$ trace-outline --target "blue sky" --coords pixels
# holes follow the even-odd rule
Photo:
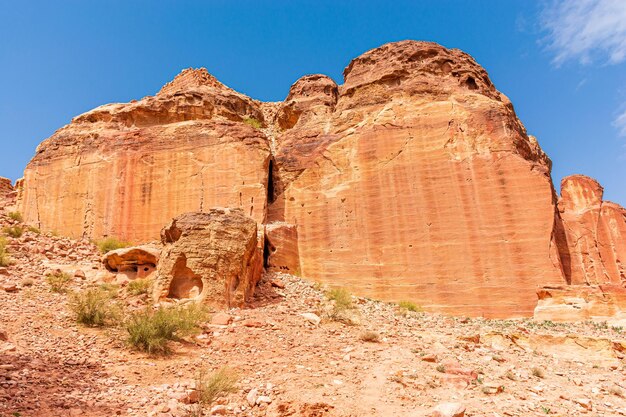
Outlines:
[[[514,1],[498,0],[414,1],[206,1],[24,1],[0,0],[0,176],[18,179],[38,144],[77,115],[103,103],[127,101],[153,94],[183,68],[203,66],[224,83],[259,100],[283,100],[291,84],[305,73],[325,73],[341,83],[343,70],[352,58],[383,43],[405,39],[428,40],[467,51],[486,68],[497,88],[511,98],[521,120],[553,160],[553,177],[557,186],[563,176],[579,172],[597,178],[605,188],[605,197],[626,206],[626,0]]]

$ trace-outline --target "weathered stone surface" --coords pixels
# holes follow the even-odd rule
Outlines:
[[[8,204],[15,196],[15,191],[11,180],[7,178],[0,177],[0,208]]]
[[[626,288],[620,285],[609,284],[597,285],[585,285],[544,286],[538,290],[538,303],[534,311],[534,318],[538,320],[545,320],[565,322],[594,320],[611,322],[614,326],[626,324]]]
[[[228,307],[241,306],[249,300],[262,273],[262,254],[257,245],[257,223],[240,209],[214,208],[204,212],[193,212],[180,215],[161,231],[161,238],[164,246],[158,266],[154,293],[155,301],[171,299],[190,299],[220,307]]]
[[[270,223],[265,226],[265,267],[271,269],[294,275],[300,275],[300,268],[297,227],[294,225],[283,223]]]
[[[335,285],[347,286],[359,294],[390,300],[411,299],[427,308],[452,313],[494,316],[531,315],[536,302],[535,285],[562,278],[551,247],[555,210],[549,160],[517,118],[509,100],[495,89],[485,72],[468,54],[429,43],[408,41],[389,44],[365,53],[345,68],[345,84],[339,87],[336,102],[331,84],[321,77],[316,80],[325,87],[311,88],[320,97],[310,111],[302,104],[300,116],[293,126],[278,137],[275,164],[280,181],[276,181],[276,200],[270,208],[269,219],[297,224],[301,275]],[[289,102],[309,103],[309,97],[299,97],[301,83],[293,84]]]
[[[561,185],[561,196],[558,207],[564,228],[566,243],[562,249],[565,261],[563,263],[566,282],[573,284],[583,284],[594,285],[611,283],[622,286],[626,284],[626,210],[619,205],[602,200],[604,190],[596,180],[582,175],[573,175],[563,179]]]
[[[186,211],[207,211],[214,206],[237,207],[266,228],[257,228],[256,253],[264,251],[265,266],[349,289],[359,295],[394,301],[409,299],[432,311],[477,316],[504,317],[532,315],[537,289],[548,284],[596,285],[600,288],[625,285],[626,225],[624,208],[602,200],[602,188],[591,179],[578,176],[565,179],[559,203],[550,178],[551,163],[534,137],[528,135],[508,99],[495,88],[484,69],[465,53],[428,42],[403,41],[378,47],[353,60],[345,70],[343,86],[324,75],[306,75],[294,83],[283,103],[261,103],[229,89],[204,70],[186,69],[155,96],[124,104],[108,104],[81,115],[41,144],[17,186],[19,207],[27,222],[71,236],[112,236],[139,242],[151,240],[168,220]],[[554,303],[569,296],[542,299],[544,311],[558,311]],[[580,309],[596,312],[598,303]],[[218,293],[195,284],[199,292]],[[193,286],[182,291],[187,299]],[[226,294],[224,304],[233,302]]]
[[[160,256],[161,248],[149,245],[144,245],[140,246],[124,248],[111,251],[103,255],[102,261],[106,269],[112,272],[123,272],[132,274],[132,278],[144,278],[152,274],[155,270]]]
[[[581,175],[573,175],[563,179],[561,185],[561,196],[558,202],[557,236],[558,250],[563,272],[563,282],[542,286],[538,291],[538,303],[533,315],[538,319],[557,321],[596,320],[623,323],[626,319],[626,210],[617,204],[603,200],[603,188],[595,179]]]
[[[38,225],[42,230],[55,230],[66,235],[92,237],[113,236],[137,242],[155,239],[161,227],[174,216],[189,211],[200,211],[213,206],[241,207],[260,223],[265,217],[267,173],[270,152],[267,138],[261,131],[242,122],[246,117],[263,121],[263,115],[257,102],[222,85],[203,69],[184,71],[155,96],[124,104],[105,105],[79,116],[40,145],[35,156],[26,168],[19,198],[19,208],[27,222]]]

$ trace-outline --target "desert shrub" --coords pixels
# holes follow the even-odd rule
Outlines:
[[[100,288],[91,288],[82,292],[73,294],[70,301],[70,307],[74,314],[77,322],[90,327],[102,327],[115,321],[119,316],[120,311],[117,305],[112,302],[110,293]]]
[[[0,237],[0,267],[4,267],[8,266],[12,263],[11,262],[6,246],[7,246],[7,242],[5,238],[4,237]]]
[[[132,244],[128,242],[121,241],[113,237],[109,237],[102,240],[96,242],[96,244],[101,253],[105,254],[110,251],[127,247],[132,246]]]
[[[349,309],[353,308],[352,301],[352,296],[348,290],[341,288],[333,289],[327,292],[327,298],[335,302],[335,307],[339,309]]]
[[[446,371],[446,369],[444,365],[442,364],[440,364],[436,366],[436,370],[441,373],[445,373]]]
[[[57,271],[47,275],[47,281],[50,286],[50,288],[53,292],[62,293],[67,291],[67,287],[69,283],[70,283],[72,279],[70,275],[61,271]]]
[[[248,117],[247,117],[243,119],[243,121],[246,125],[247,124],[256,129],[258,129],[262,128],[262,123],[258,120],[254,118]]]
[[[23,232],[23,228],[19,226],[9,226],[3,228],[3,233],[13,238],[18,238],[22,236]]]
[[[34,233],[39,234],[41,233],[40,229],[34,226],[28,226],[27,229],[30,232]]]
[[[21,222],[23,221],[23,217],[21,213],[16,211],[14,212],[10,212],[8,215],[11,219],[16,221]]]
[[[236,391],[236,385],[238,378],[235,372],[229,368],[223,367],[212,373],[208,374],[204,369],[200,371],[196,383],[196,388],[199,392],[199,401],[207,405],[211,404],[217,399],[225,395]]]
[[[148,279],[136,279],[129,282],[127,286],[127,292],[132,295],[139,295],[148,293],[149,289],[151,285],[151,281]]]
[[[541,379],[545,378],[545,373],[543,370],[543,369],[537,367],[533,367],[531,370],[532,375],[536,377]]]
[[[369,331],[362,333],[360,336],[360,340],[367,342],[377,343],[380,342],[380,337],[378,333],[370,331]]]
[[[133,347],[137,349],[151,354],[155,354],[159,353],[164,354],[169,353],[168,341],[190,334],[197,330],[199,325],[206,317],[206,312],[202,307],[195,305],[185,307],[160,308],[153,310],[148,308],[132,315],[127,321],[125,325],[128,335],[128,343]]]
[[[398,304],[398,308],[412,312],[416,312],[421,311],[421,309],[416,303],[408,301],[400,301]]]

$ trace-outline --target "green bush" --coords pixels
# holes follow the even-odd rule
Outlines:
[[[12,226],[8,227],[4,227],[3,229],[3,233],[14,238],[18,238],[22,236],[23,232],[23,228],[18,226]]]
[[[17,212],[10,212],[8,216],[13,220],[20,222],[24,221],[21,213],[16,211]]]
[[[148,293],[152,282],[148,279],[136,279],[129,282],[127,286],[127,292],[130,294],[135,296]]]
[[[111,237],[95,242],[100,251],[104,254],[110,251],[132,246],[132,244],[128,242],[121,241],[113,237]]]
[[[60,271],[58,271],[47,275],[47,281],[52,291],[58,293],[62,293],[67,291],[67,287],[69,283],[70,283],[72,279],[70,275]]]
[[[243,121],[246,125],[247,124],[256,129],[258,129],[262,128],[262,123],[258,120],[254,118],[248,117],[247,117],[243,119]]]
[[[335,302],[335,307],[338,309],[349,309],[353,308],[352,301],[352,296],[348,290],[341,288],[336,288],[338,289],[333,289],[327,292],[327,298]]]
[[[205,370],[201,370],[196,381],[196,388],[199,392],[199,401],[204,404],[209,405],[219,398],[225,395],[236,391],[236,385],[238,378],[235,372],[225,366],[208,375]]]
[[[28,226],[27,230],[30,232],[34,233],[39,234],[41,233],[40,229],[34,226]]]
[[[416,312],[421,311],[421,309],[418,305],[413,302],[407,301],[400,301],[398,304],[399,308],[402,309],[412,312]]]
[[[0,237],[0,267],[6,267],[10,265],[11,261],[6,247],[7,243],[6,239],[4,237]]]
[[[194,333],[198,328],[199,324],[206,319],[206,313],[203,308],[194,304],[190,306],[186,307],[165,308],[161,307],[156,310],[148,309],[133,314],[127,321],[125,325],[127,331],[129,335],[128,339],[128,343],[136,349],[152,354],[160,353],[163,354],[169,353],[168,341],[177,339],[180,337]]]
[[[111,293],[100,288],[91,288],[82,292],[73,294],[70,301],[70,307],[74,314],[77,322],[90,327],[102,327],[112,323],[119,318],[119,307],[111,301]]]

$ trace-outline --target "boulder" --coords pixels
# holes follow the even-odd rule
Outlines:
[[[204,212],[193,212],[180,215],[161,231],[161,237],[164,247],[158,264],[154,293],[155,301],[174,300],[192,300],[206,303],[219,308],[241,306],[250,300],[263,269],[263,257],[257,241],[257,223],[240,209],[214,208]]]
[[[107,270],[116,273],[125,273],[130,279],[141,278],[145,278],[149,276],[156,270],[161,250],[161,248],[151,245],[141,245],[143,246],[128,247],[110,251],[103,255],[102,262]]]

